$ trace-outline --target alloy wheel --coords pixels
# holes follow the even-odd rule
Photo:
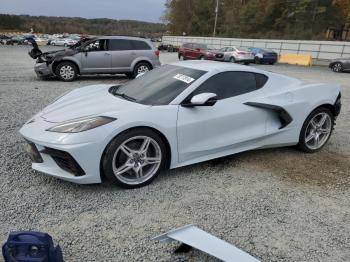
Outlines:
[[[315,115],[310,121],[307,126],[305,133],[305,138],[304,136],[306,146],[310,149],[312,150],[316,150],[320,148],[325,144],[331,133],[332,125],[332,120],[329,114],[325,112],[321,112],[321,113]]]
[[[142,65],[138,67],[137,70],[137,74],[141,74],[145,73],[149,71],[149,67],[146,66],[146,65]]]
[[[122,182],[129,185],[137,185],[145,182],[150,179],[156,174],[160,167],[162,158],[162,152],[159,144],[153,138],[146,136],[135,136],[128,139],[119,146],[115,152],[113,156],[112,163],[112,167],[114,175]]]
[[[342,70],[342,64],[341,63],[337,63],[333,65],[332,70],[335,72],[341,72]]]
[[[68,65],[65,65],[61,67],[59,72],[61,77],[65,80],[69,80],[73,78],[74,78],[75,72],[72,66]]]

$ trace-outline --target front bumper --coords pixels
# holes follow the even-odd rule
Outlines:
[[[55,74],[52,72],[52,68],[51,66],[46,64],[46,62],[42,62],[44,63],[36,63],[34,67],[34,70],[38,77],[45,77],[52,76]]]
[[[20,130],[21,135],[31,144],[31,148],[37,153],[34,159],[31,155],[33,169],[51,176],[75,183],[82,184],[101,183],[100,168],[100,161],[105,147],[104,138],[106,134],[104,128],[96,128],[95,133],[93,137],[102,137],[102,140],[93,139],[86,134],[81,135],[75,134],[64,134],[44,131],[54,124],[47,122],[40,117],[35,117],[35,121],[24,125]],[[85,131],[85,133],[90,131]]]

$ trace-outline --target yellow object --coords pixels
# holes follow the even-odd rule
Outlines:
[[[281,54],[279,58],[279,63],[284,63],[298,65],[308,66],[312,66],[312,57],[311,55],[297,54]]]

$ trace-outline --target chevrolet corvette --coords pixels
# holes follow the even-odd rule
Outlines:
[[[102,177],[107,177],[110,181],[123,188],[134,188],[143,186],[152,182],[163,169],[175,168],[225,156],[248,150],[295,145],[304,152],[313,153],[321,149],[331,137],[335,121],[341,110],[341,94],[339,85],[328,83],[312,83],[247,66],[209,61],[183,61],[164,65],[122,85],[95,85],[76,89],[58,98],[24,124],[20,131],[26,142],[26,149],[32,161],[32,168],[46,174],[69,181],[84,184],[101,182]]]

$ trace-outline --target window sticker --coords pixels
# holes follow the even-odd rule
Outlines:
[[[185,75],[181,74],[178,74],[173,77],[174,78],[181,81],[186,83],[189,84],[195,80],[195,79]]]

